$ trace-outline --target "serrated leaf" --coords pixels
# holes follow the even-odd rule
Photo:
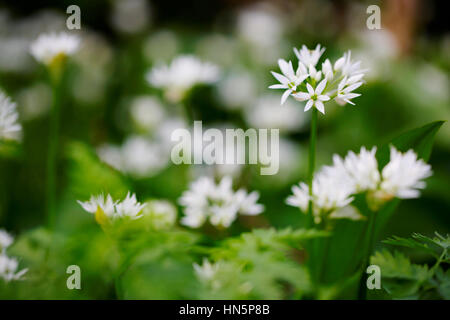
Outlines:
[[[439,256],[439,252],[436,251],[434,246],[430,247],[426,242],[422,242],[412,238],[404,238],[396,236],[392,236],[392,237],[381,242],[391,245],[406,247],[413,249],[423,250],[424,251],[432,255],[436,258],[440,257]]]
[[[376,253],[371,258],[371,264],[377,265],[380,267],[382,280],[381,283],[384,289],[395,298],[417,298],[419,295],[419,291],[422,285],[429,277],[429,271],[427,266],[412,264],[406,256],[399,252],[395,252],[392,255],[388,250],[384,250]]]

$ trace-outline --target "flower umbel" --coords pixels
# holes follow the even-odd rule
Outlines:
[[[333,165],[324,167],[314,176],[312,200],[314,204],[314,214],[316,222],[320,222],[323,217],[336,218],[347,218],[356,219],[361,216],[349,205],[353,200],[353,195],[358,193],[367,192],[368,204],[372,210],[377,210],[381,204],[394,198],[406,199],[419,197],[419,190],[425,187],[424,179],[432,175],[431,167],[422,160],[417,158],[417,154],[411,150],[403,154],[391,146],[391,154],[389,162],[380,173],[376,156],[376,147],[369,150],[362,146],[359,154],[350,151],[344,159],[337,155],[333,155]],[[304,183],[292,187],[293,194],[287,198],[287,204],[300,208],[304,212],[308,210],[309,194],[309,187]]]
[[[58,57],[65,57],[73,55],[78,49],[80,45],[80,39],[78,36],[66,33],[67,32],[62,32],[58,33],[52,33],[40,35],[31,45],[30,49],[31,53],[36,60],[47,65],[51,65]]]
[[[293,49],[299,61],[297,71],[294,72],[291,61],[287,62],[281,59],[279,61],[279,66],[283,75],[273,72],[273,76],[281,83],[270,86],[271,89],[285,89],[281,99],[282,105],[291,94],[297,100],[302,101],[306,101],[305,112],[314,107],[324,114],[325,110],[324,102],[334,99],[338,104],[343,105],[347,103],[355,104],[350,100],[360,95],[352,92],[362,85],[362,80],[366,71],[368,71],[360,68],[360,61],[355,62],[351,60],[351,52],[349,51],[345,54],[333,64],[327,58],[322,64],[322,70],[317,70],[318,62],[325,50],[318,44],[314,50],[309,50],[304,44],[300,50]]]
[[[229,176],[225,176],[217,185],[212,178],[206,177],[202,177],[192,183],[189,190],[184,192],[179,200],[180,204],[185,207],[184,211],[185,215],[182,219],[181,223],[192,228],[197,228],[201,226],[208,220],[213,226],[228,228],[236,218],[238,214],[245,215],[258,215],[263,211],[264,207],[256,202],[260,195],[255,191],[248,194],[243,188],[234,193],[232,186],[232,180]]]
[[[207,62],[203,62],[194,56],[188,55],[182,55],[173,60],[170,65],[164,65],[152,68],[147,75],[147,81],[153,86],[157,88],[163,88],[168,99],[174,102],[177,102],[182,99],[187,91],[191,89],[194,85],[204,83],[208,84],[217,81],[219,77],[219,69],[216,65]]]
[[[97,196],[91,196],[90,200],[85,202],[78,201],[84,210],[95,215],[96,221],[101,225],[121,219],[128,218],[132,220],[138,219],[142,217],[142,210],[145,205],[138,202],[135,193],[131,195],[129,191],[124,200],[120,201],[113,201],[112,197],[108,194],[106,197],[102,194]]]

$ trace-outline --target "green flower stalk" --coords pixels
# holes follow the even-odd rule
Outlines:
[[[47,223],[50,228],[53,228],[55,222],[56,208],[57,157],[58,149],[60,112],[62,96],[62,87],[65,67],[68,57],[72,55],[78,50],[80,43],[80,39],[76,36],[61,32],[60,34],[53,33],[41,35],[31,44],[30,51],[37,61],[41,62],[47,67],[53,92],[53,99],[51,111],[49,129],[50,127],[49,141],[47,159]]]

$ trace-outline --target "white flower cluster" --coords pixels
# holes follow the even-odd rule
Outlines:
[[[212,178],[206,177],[202,177],[191,183],[189,190],[184,192],[179,200],[180,204],[185,207],[184,214],[186,215],[182,218],[181,223],[192,228],[197,228],[201,226],[208,220],[213,225],[228,228],[237,217],[238,214],[245,215],[259,215],[264,209],[263,205],[256,203],[259,197],[259,193],[255,191],[248,193],[243,189],[234,192],[232,188],[232,180],[229,176],[225,176],[217,185]]]
[[[19,264],[16,258],[9,257],[6,253],[6,249],[14,242],[14,238],[9,233],[2,229],[0,229],[0,278],[2,278],[7,282],[14,280],[21,280],[23,276],[29,269],[23,269],[19,271],[17,270]]]
[[[61,56],[70,56],[74,54],[79,48],[81,40],[78,36],[64,32],[58,33],[52,33],[40,35],[35,41],[31,44],[30,51],[36,60],[47,65],[51,65],[55,58]]]
[[[166,96],[170,101],[177,102],[183,98],[186,92],[196,85],[204,83],[207,84],[212,83],[218,80],[220,72],[217,66],[208,62],[203,62],[194,56],[188,55],[182,55],[175,58],[170,65],[165,65],[154,67],[147,75],[147,80],[149,84],[157,88],[162,88],[165,92]]]
[[[119,219],[128,218],[134,220],[142,217],[142,210],[145,205],[138,202],[135,193],[131,195],[129,191],[125,199],[121,201],[113,201],[112,197],[108,194],[106,197],[102,194],[97,196],[91,196],[90,200],[85,202],[78,201],[84,210],[95,215],[97,221],[101,224],[107,221],[114,221]]]
[[[272,72],[273,76],[281,83],[269,86],[272,89],[285,89],[281,99],[282,105],[291,94],[297,101],[306,101],[304,112],[314,107],[322,113],[325,114],[324,102],[333,99],[341,105],[345,105],[346,103],[355,104],[350,100],[360,95],[352,92],[363,84],[362,80],[366,71],[368,71],[360,68],[360,61],[355,62],[351,60],[351,51],[346,53],[333,64],[327,58],[322,64],[321,70],[317,70],[317,65],[325,49],[318,44],[314,50],[308,49],[304,44],[300,50],[294,48],[294,52],[298,59],[298,66],[295,72],[292,62],[279,59],[278,63],[282,74]]]
[[[19,115],[16,109],[16,103],[12,102],[9,97],[7,97],[4,93],[0,91],[0,139],[9,140],[7,139],[19,140],[22,127],[18,122]]]
[[[174,226],[176,222],[177,214],[177,210],[175,206],[171,202],[164,200],[151,200],[146,202],[142,213],[144,218],[148,218],[148,225],[155,230],[163,230],[168,229]]]
[[[348,206],[353,200],[352,194],[368,192],[368,200],[372,201],[372,207],[376,208],[380,204],[390,200],[395,197],[402,199],[415,198],[420,196],[419,190],[425,187],[424,179],[432,175],[431,167],[422,160],[417,158],[417,154],[412,149],[405,153],[398,152],[395,147],[391,146],[390,153],[390,160],[380,173],[375,155],[377,150],[374,146],[370,151],[363,147],[358,155],[350,151],[344,159],[337,155],[333,155],[333,165],[323,167],[315,176],[313,182],[313,194],[312,198],[315,218],[316,222],[320,222],[325,215],[331,218],[358,218],[359,216],[354,209]],[[304,212],[307,213],[309,198],[309,188],[304,182],[292,187],[293,195],[287,198],[287,204],[298,207]]]
[[[209,285],[214,289],[220,288],[221,284],[217,278],[217,274],[221,268],[221,262],[211,263],[208,259],[204,258],[201,265],[197,264],[198,263],[193,263],[193,267],[197,278],[202,282]]]
[[[147,137],[136,135],[128,137],[122,146],[107,144],[102,145],[98,148],[97,152],[101,160],[116,169],[124,173],[132,175],[133,177],[140,178],[149,177],[158,173],[167,166],[169,157],[162,143],[158,141],[153,141]]]

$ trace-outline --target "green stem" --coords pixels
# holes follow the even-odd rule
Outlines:
[[[56,75],[51,73],[51,78],[53,94],[53,98],[50,118],[49,131],[49,140],[47,158],[47,224],[50,229],[53,229],[55,223],[56,211],[57,168],[58,145],[59,135],[60,117],[61,83],[62,83],[61,74]]]
[[[367,278],[366,270],[370,263],[370,257],[372,253],[374,244],[375,232],[375,227],[376,223],[375,222],[377,213],[372,211],[370,213],[368,224],[368,229],[369,233],[368,237],[368,245],[365,252],[364,257],[363,255],[362,273],[360,281],[359,292],[358,296],[360,301],[366,299],[367,290],[366,286]]]
[[[307,220],[307,228],[312,228],[314,225],[313,202],[312,200],[313,190],[313,182],[315,166],[316,138],[317,140],[317,118],[318,116],[316,107],[312,109],[311,120],[310,134],[309,155],[308,178],[309,198]],[[316,268],[317,264],[318,239],[312,239],[310,244],[308,245],[307,249],[309,253],[309,262],[308,262],[312,277],[318,281],[319,272],[321,272]]]
[[[308,182],[309,194],[310,198],[308,208],[308,217],[307,226],[312,227],[314,223],[313,208],[312,196],[313,194],[313,182],[315,166],[316,141],[317,137],[317,122],[318,112],[316,108],[312,109],[311,121],[310,136],[309,155],[308,178]]]

